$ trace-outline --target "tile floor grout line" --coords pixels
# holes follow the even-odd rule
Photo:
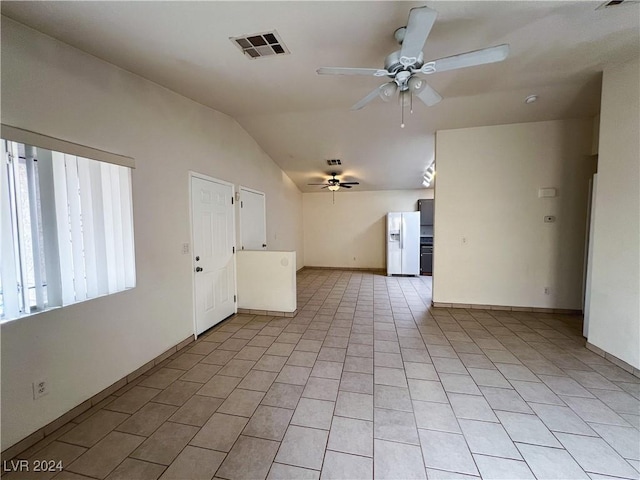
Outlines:
[[[570,457],[584,472],[588,472],[578,461],[574,456],[565,446],[560,439],[560,438],[557,437],[556,432],[551,432],[554,437],[560,444]],[[614,448],[613,451],[626,461]],[[600,437],[587,437],[590,438],[599,438],[606,442],[603,438],[599,436]],[[598,473],[596,472],[589,472],[592,473]],[[571,435],[576,435],[574,434],[568,434]],[[624,477],[620,477],[618,478],[622,478]]]

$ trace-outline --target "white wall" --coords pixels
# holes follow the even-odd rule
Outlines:
[[[381,269],[386,268],[386,245],[385,241],[386,213],[392,211],[417,211],[417,200],[425,198],[433,198],[433,188],[401,191],[394,190],[386,191],[340,191],[335,194],[335,204],[332,203],[332,194],[327,191],[303,194],[304,248],[306,266],[362,268],[372,268]]]
[[[588,188],[588,180],[594,168],[594,159],[590,157],[592,124],[591,119],[541,122],[439,131],[436,137],[437,176],[435,210],[434,281],[434,302],[572,309],[581,309],[581,297]],[[541,186],[558,188],[558,196],[554,198],[538,198],[538,190]],[[556,215],[556,223],[543,223],[545,215]],[[550,294],[545,296],[544,287],[550,287]]]
[[[296,250],[303,260],[301,192],[233,119],[2,17],[2,123],[135,158],[137,167],[133,174],[134,227],[136,243],[137,287],[132,290],[15,321],[2,325],[2,450],[25,437],[192,334],[191,255],[181,255],[181,243],[189,241],[188,170],[195,171],[266,192],[268,241],[271,249]],[[30,382],[47,377],[52,393],[33,402]]]
[[[590,316],[588,341],[640,370],[640,115],[640,62],[637,58],[629,63],[605,69],[603,77],[598,169],[598,183],[595,201],[595,218],[593,240],[592,278],[589,310]]]

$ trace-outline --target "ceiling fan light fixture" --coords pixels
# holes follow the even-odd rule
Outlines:
[[[327,187],[328,189],[329,190],[333,192],[338,191],[340,187],[340,185],[336,184],[332,184]]]
[[[408,81],[408,86],[412,93],[417,94],[423,90],[426,86],[426,82],[422,79],[416,76],[412,76]]]
[[[396,82],[389,82],[382,85],[379,89],[379,95],[383,101],[388,102],[396,93],[398,88]]]

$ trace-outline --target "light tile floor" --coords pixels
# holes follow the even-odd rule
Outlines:
[[[11,478],[102,479],[318,479],[467,479],[480,477],[490,479],[590,479],[640,478],[640,380],[583,347],[580,318],[560,315],[473,310],[430,308],[431,278],[392,278],[366,273],[307,270],[298,275],[298,315],[290,318],[238,315],[226,321],[177,354],[23,454],[21,458],[62,460],[66,470],[56,475],[7,475]]]

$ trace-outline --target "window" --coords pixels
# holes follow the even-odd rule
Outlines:
[[[123,166],[2,139],[2,157],[0,172],[0,249],[2,257],[0,269],[0,319],[4,321],[55,307],[67,305],[135,287],[135,270],[130,168]]]

